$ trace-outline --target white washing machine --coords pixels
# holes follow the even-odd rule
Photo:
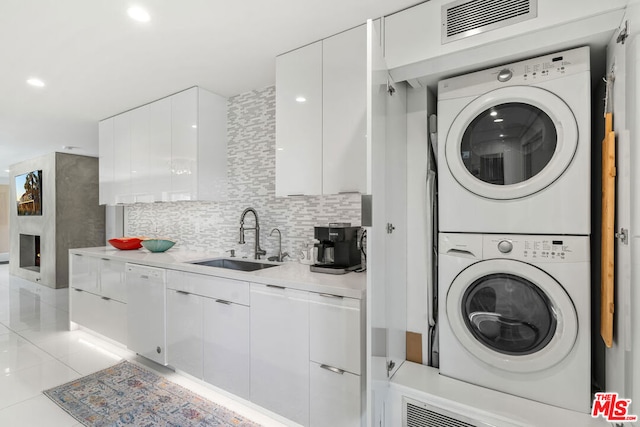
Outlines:
[[[590,283],[589,236],[468,234],[441,233],[439,237],[439,285],[440,374],[505,393],[584,413],[589,413],[591,402]]]
[[[583,47],[439,81],[438,92],[439,225],[442,232],[457,232],[590,235],[590,116],[591,108],[589,47]]]

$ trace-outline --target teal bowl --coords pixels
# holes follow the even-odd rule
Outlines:
[[[151,252],[156,252],[154,253],[162,252],[166,251],[175,245],[174,241],[162,239],[148,239],[141,242],[141,243],[145,248]]]

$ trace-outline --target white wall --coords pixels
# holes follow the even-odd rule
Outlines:
[[[9,260],[9,220],[10,198],[9,186],[7,185],[0,184],[0,262]]]

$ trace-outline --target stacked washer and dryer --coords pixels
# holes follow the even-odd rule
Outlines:
[[[438,302],[440,371],[443,375],[513,395],[580,412],[589,412],[591,401],[591,307],[590,256],[591,210],[590,63],[588,46],[523,61],[441,81],[438,88],[439,236]]]

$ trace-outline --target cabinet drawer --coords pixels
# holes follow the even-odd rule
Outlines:
[[[98,272],[98,259],[96,258],[79,254],[71,254],[69,258],[70,260],[70,286],[74,288],[80,289],[95,293],[98,293],[98,282],[97,278]]]
[[[125,303],[127,302],[126,277],[125,268],[125,262],[111,260],[106,258],[99,259],[100,270],[100,294],[106,297]]]
[[[335,426],[360,426],[361,398],[361,377],[347,372],[334,372],[318,364],[310,362],[310,426],[314,427]]]
[[[315,362],[335,367],[359,375],[361,371],[361,323],[360,300],[349,298],[326,296],[320,294],[310,293],[310,359]]]
[[[182,291],[207,297],[236,303],[248,306],[250,299],[249,282],[230,279],[200,274],[169,270],[167,288]]]
[[[101,334],[118,342],[123,343],[127,343],[127,308],[125,303],[99,296],[79,289],[72,288],[70,297],[71,307],[71,321],[76,323]]]

